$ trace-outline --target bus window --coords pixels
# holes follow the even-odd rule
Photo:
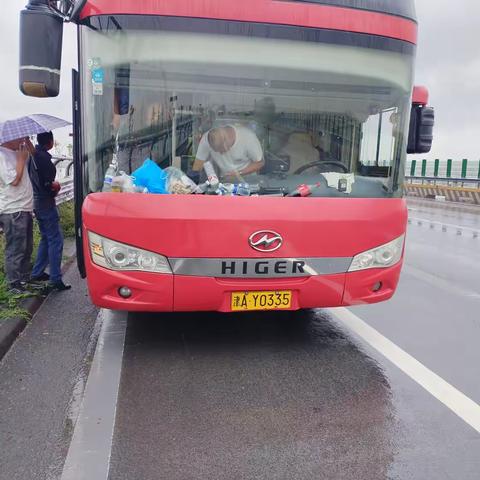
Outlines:
[[[211,129],[228,126],[239,136],[240,131],[249,131],[261,145],[263,161],[261,170],[236,175],[234,180],[291,190],[300,184],[322,184],[316,195],[388,196],[401,194],[393,182],[394,170],[401,171],[406,125],[406,114],[409,110],[411,63],[408,55],[345,46],[229,36],[155,31],[99,32],[83,26],[81,36],[86,62],[84,66],[84,140],[88,161],[88,191],[101,191],[105,172],[117,146],[120,169],[130,174],[147,159],[152,159],[163,169],[175,163],[187,174],[195,162],[200,142]],[[355,187],[347,192],[337,191],[326,179],[326,173],[349,175]],[[93,89],[89,66],[94,60],[100,64],[105,73],[101,92]],[[211,156],[221,182],[232,182],[225,164]],[[245,165],[253,159],[233,159],[231,165]],[[322,62],[304,63],[301,58],[322,58]],[[347,73],[343,67],[347,64],[351,67]]]

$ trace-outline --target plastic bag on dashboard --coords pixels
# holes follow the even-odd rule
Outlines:
[[[162,169],[151,159],[146,159],[140,168],[131,173],[134,180],[134,184],[139,187],[147,188],[149,193],[164,194],[169,193],[166,186],[167,178],[167,173]]]
[[[185,194],[202,193],[197,184],[191,179],[181,170],[175,167],[169,167],[164,170],[167,175],[166,187],[169,193],[176,194]]]

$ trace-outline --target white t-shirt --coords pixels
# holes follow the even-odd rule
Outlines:
[[[219,153],[214,151],[210,146],[208,140],[208,132],[203,136],[199,144],[197,151],[196,158],[202,161],[212,161],[215,165],[219,167],[221,173],[225,173],[242,170],[253,162],[259,162],[263,160],[263,153],[261,145],[254,132],[243,126],[239,125],[228,125],[235,129],[236,139],[234,145],[225,153]]]
[[[0,146],[0,214],[10,214],[18,212],[29,212],[33,211],[33,192],[26,164],[20,183],[16,186],[10,185],[16,179],[16,152]]]

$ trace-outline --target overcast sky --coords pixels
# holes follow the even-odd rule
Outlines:
[[[478,36],[480,9],[480,0],[417,0],[417,11],[419,19],[419,43],[417,55],[416,83],[426,85],[430,91],[430,103],[436,109],[436,120],[434,145],[431,153],[424,158],[480,158],[479,136],[480,132],[480,52]],[[3,66],[0,81],[0,121],[30,113],[49,113],[71,120],[71,69],[76,66],[76,31],[74,25],[65,25],[61,94],[56,99],[36,99],[23,96],[18,89],[18,14],[27,2],[23,0],[3,0],[0,18],[0,58]],[[66,130],[57,133],[60,140],[69,141]]]

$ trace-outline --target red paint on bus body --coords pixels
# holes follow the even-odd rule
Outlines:
[[[397,287],[403,263],[403,257],[402,261],[387,269],[371,269],[348,273],[345,277],[345,289],[342,304],[345,306],[366,304],[382,302],[391,298],[395,292]],[[380,282],[382,287],[377,292],[372,289]]]
[[[402,199],[369,199],[226,197],[204,196],[144,195],[133,194],[135,201],[130,202],[126,194],[90,194],[85,201],[83,209],[84,233],[91,231],[117,241],[136,246],[170,257],[219,258],[351,257],[361,252],[388,242],[405,233],[407,218],[406,202]],[[107,308],[136,311],[172,311],[209,310],[230,311],[230,296],[233,291],[288,289],[293,291],[292,309],[371,303],[386,300],[392,296],[396,287],[401,267],[400,263],[391,268],[332,275],[320,275],[303,278],[249,279],[200,277],[133,272],[115,272],[93,265],[85,239],[85,254],[90,295],[96,305]],[[283,236],[284,242],[280,249],[270,254],[257,252],[248,245],[248,238],[254,232],[262,229],[274,230]],[[118,288],[128,286],[133,292],[131,299],[123,300],[118,294]],[[373,292],[373,286],[380,281],[384,287],[378,292]]]
[[[219,258],[343,257],[349,257],[392,240],[405,233],[407,217],[406,203],[404,199],[347,198],[301,198],[249,197],[198,195],[151,195],[106,193],[95,193],[85,199],[83,219],[87,229],[100,235],[170,257]],[[269,254],[256,251],[248,243],[249,235],[260,230],[272,230],[283,236],[284,241],[281,248]]]
[[[115,310],[134,311],[173,311],[173,291],[174,279],[173,275],[154,274],[145,272],[120,272],[107,270],[92,263],[90,259],[90,252],[85,262],[90,296],[93,304],[99,307]],[[127,285],[132,290],[132,295],[128,300],[119,296],[118,289]]]
[[[167,0],[163,1],[153,0],[89,0],[81,12],[81,19],[99,15],[127,14],[138,15],[154,15],[213,19],[234,21],[255,22],[336,30],[375,35],[393,38],[416,44],[417,40],[417,22],[393,15],[350,8],[307,3],[269,0],[244,0],[240,1],[212,0]]]
[[[204,277],[175,276],[174,306],[176,311],[214,310],[225,312],[230,312],[231,293],[241,291],[269,291],[292,290],[292,306],[289,310],[297,310],[301,308],[312,308],[320,306],[337,306],[341,304],[345,280],[345,274],[331,275],[315,276],[298,279],[266,279],[262,280],[254,279],[220,279]]]

